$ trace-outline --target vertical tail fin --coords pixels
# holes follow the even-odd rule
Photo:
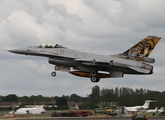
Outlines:
[[[164,111],[164,107],[162,107],[159,109],[158,110],[159,113]]]
[[[151,101],[147,100],[146,100],[143,106],[143,108],[147,109],[149,106]]]
[[[149,106],[151,101],[152,102],[159,102],[156,100],[146,100],[143,106],[144,109],[147,109]]]
[[[118,55],[122,58],[129,59],[139,60],[144,61],[145,58],[149,56],[152,51],[157,44],[161,38],[160,37],[152,36],[148,36],[142,40],[138,43],[123,53]]]
[[[158,111],[158,107],[156,107],[155,110],[156,113]]]

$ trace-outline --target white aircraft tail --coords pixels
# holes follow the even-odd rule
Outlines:
[[[149,108],[150,102],[158,102],[154,100],[146,100],[143,106],[144,110],[145,109]]]
[[[155,110],[156,113],[158,111],[158,107],[156,107]]]
[[[164,107],[160,107],[162,108],[158,109],[159,114],[160,113],[164,111]]]

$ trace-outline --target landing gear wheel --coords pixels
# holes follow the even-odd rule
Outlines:
[[[54,78],[56,76],[56,72],[52,72],[51,74]]]
[[[99,82],[100,81],[100,77],[99,79],[98,77],[96,82]]]
[[[92,82],[97,82],[97,80],[96,76],[92,76],[91,79]]]

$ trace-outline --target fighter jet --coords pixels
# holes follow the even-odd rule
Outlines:
[[[82,77],[91,78],[89,79],[93,82],[99,82],[101,78],[121,78],[126,74],[141,75],[145,75],[152,74],[153,72],[153,66],[148,63],[154,63],[155,59],[154,58],[150,58],[148,57],[154,48],[161,38],[160,37],[152,36],[148,36],[142,40],[131,48],[120,54],[110,55],[99,55],[88,53],[82,52],[64,47],[62,45],[56,44],[51,44],[47,43],[22,49],[18,49],[8,50],[10,52],[18,54],[31,55],[35,56],[48,57],[48,62],[51,64],[55,65],[54,70],[51,74],[54,78],[56,76],[56,72],[57,70],[61,71],[65,71],[77,76]]]

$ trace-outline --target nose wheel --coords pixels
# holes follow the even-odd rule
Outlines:
[[[54,78],[56,76],[56,72],[52,72],[51,74]]]

